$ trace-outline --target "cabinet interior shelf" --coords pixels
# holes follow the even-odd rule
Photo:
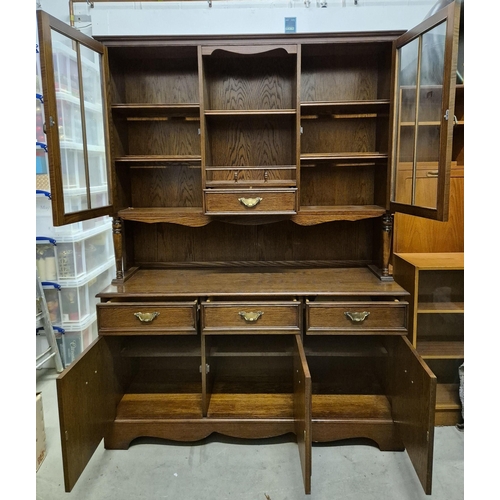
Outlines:
[[[248,109],[246,110],[204,110],[205,115],[210,116],[238,116],[253,115],[257,116],[262,115],[292,115],[296,114],[296,109]]]
[[[129,118],[152,118],[171,117],[186,118],[199,117],[200,109],[200,105],[196,103],[176,104],[153,104],[139,103],[137,104],[112,104],[111,109],[116,116],[121,116]]]
[[[418,313],[421,314],[457,314],[464,313],[464,302],[419,302],[418,307]]]
[[[417,350],[423,359],[459,359],[464,358],[464,341],[458,340],[443,341],[425,340],[417,340]]]
[[[370,160],[384,160],[388,158],[388,153],[370,152],[363,153],[357,152],[342,152],[340,153],[303,153],[299,156],[301,161],[312,161],[316,162],[325,161],[344,161],[355,162],[361,160],[365,161]]]
[[[382,112],[387,113],[389,109],[390,103],[390,99],[381,99],[377,100],[355,101],[305,101],[300,103],[301,113],[326,114],[336,113],[340,114],[363,113],[378,113]]]
[[[130,165],[137,168],[149,168],[172,165],[173,164],[191,164],[196,167],[201,167],[201,155],[128,155],[126,156],[116,157],[114,161],[116,165]]]
[[[459,384],[451,384],[437,383],[436,400],[436,410],[454,410],[461,409],[461,404],[459,394]]]

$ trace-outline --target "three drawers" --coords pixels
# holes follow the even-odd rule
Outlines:
[[[336,301],[322,300],[314,301],[305,300],[305,334],[310,335],[345,335],[388,334],[403,335],[407,333],[407,301]],[[214,301],[209,300],[201,302],[200,324],[202,334],[300,334],[302,330],[302,311],[301,302],[297,300],[267,301]],[[111,302],[97,304],[97,313],[100,335],[196,335],[198,330],[197,300],[176,302]]]
[[[181,302],[129,302],[125,303],[111,302],[97,304],[97,315],[100,335],[135,335],[140,334],[155,335],[197,335],[197,300]]]
[[[244,334],[248,333],[257,334],[301,334],[301,303],[297,301],[244,301],[240,302],[212,301],[201,302],[201,322],[202,334]]]
[[[358,302],[347,301],[343,302],[335,301],[320,301],[314,302],[306,301],[306,334],[312,335],[331,334],[349,335],[358,334],[393,334],[400,335],[407,333],[407,302],[402,301]]]

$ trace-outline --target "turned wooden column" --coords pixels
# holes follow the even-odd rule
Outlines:
[[[393,230],[394,218],[393,214],[387,212],[382,218],[382,251],[381,274],[382,277],[389,277],[389,265],[392,249]]]

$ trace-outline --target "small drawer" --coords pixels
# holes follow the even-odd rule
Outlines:
[[[205,200],[206,213],[215,215],[250,214],[295,214],[297,209],[297,192],[296,188],[278,190],[264,189],[255,190],[253,189],[237,190],[206,190],[204,194]]]
[[[142,334],[153,335],[197,335],[197,301],[190,301],[186,302],[132,302],[122,303],[110,302],[96,304],[99,335],[138,335]]]
[[[407,311],[408,303],[403,301],[365,302],[336,302],[322,301],[314,302],[306,301],[306,334],[310,335],[355,334],[395,334],[399,335],[407,333]]]
[[[201,318],[202,334],[244,334],[248,333],[257,334],[299,334],[301,330],[300,313],[301,308],[299,301],[276,302],[208,302],[201,303]]]

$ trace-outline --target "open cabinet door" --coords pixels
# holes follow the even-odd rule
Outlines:
[[[432,479],[436,390],[437,382],[436,377],[431,371],[405,336],[391,338],[392,371],[389,376],[393,384],[389,392],[391,397],[393,418],[402,441],[423,487],[425,493],[430,495],[432,490]]]
[[[115,414],[115,398],[113,384],[113,369],[112,356],[105,338],[99,336],[56,380],[59,409],[60,428],[65,486],[67,492],[71,491],[99,444],[105,436],[108,426],[113,422]]]
[[[107,64],[107,52],[103,45],[43,11],[37,10],[38,39],[44,108],[44,131],[46,135],[53,223],[58,226],[112,214],[112,181],[108,148],[109,141],[107,103],[104,80]]]
[[[448,220],[453,129],[455,121],[455,95],[461,0],[451,3],[399,38],[395,43],[395,80],[394,92],[395,102],[392,127],[393,141],[391,155],[392,179],[391,188],[391,211],[442,221]]]
[[[294,371],[294,413],[296,434],[302,469],[305,491],[306,495],[311,492],[312,456],[311,402],[312,396],[311,378],[308,367],[305,354],[300,335],[295,335]]]

